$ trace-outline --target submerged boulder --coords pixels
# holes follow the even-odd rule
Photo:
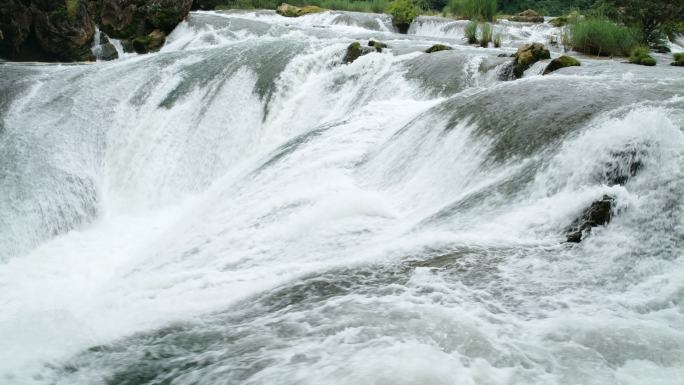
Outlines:
[[[301,7],[291,5],[286,3],[282,3],[281,5],[276,8],[276,12],[281,15],[285,17],[297,17],[302,16],[307,14],[324,12],[325,9],[313,5]]]
[[[346,51],[346,53],[342,60],[342,64],[348,64],[353,62],[361,56],[365,55],[372,52],[376,51],[376,49],[372,47],[362,47],[359,42],[354,42],[349,45]]]
[[[526,70],[530,68],[535,63],[541,60],[550,59],[550,52],[542,43],[532,43],[530,44],[526,44],[518,48],[513,60],[512,69],[512,73],[515,78],[521,78]]]
[[[607,225],[612,218],[612,213],[615,202],[615,198],[605,194],[602,199],[594,201],[582,214],[579,218],[577,218],[569,228],[566,234],[567,242],[575,243],[579,243],[594,227]]]
[[[545,69],[542,75],[546,75],[559,69],[574,66],[579,66],[582,64],[578,60],[574,58],[569,56],[564,55],[554,59],[553,59]]]
[[[436,44],[432,46],[425,51],[426,53],[430,53],[442,51],[447,50],[452,50],[452,47],[446,45],[440,44]]]
[[[544,17],[540,15],[535,11],[531,9],[522,12],[517,15],[509,17],[510,21],[520,22],[539,23],[544,23]]]
[[[647,156],[647,151],[643,149],[632,148],[628,148],[623,150],[610,152],[611,158],[605,165],[598,181],[610,186],[617,185],[625,185],[631,178],[635,176],[643,169],[644,165],[642,159]]]
[[[385,48],[388,48],[388,45],[382,42],[371,40],[369,40],[368,45],[369,47],[373,47],[378,52],[383,52],[381,51]]]
[[[113,44],[109,42],[106,43],[101,45],[99,57],[102,60],[108,61],[118,59],[119,56],[117,51]]]

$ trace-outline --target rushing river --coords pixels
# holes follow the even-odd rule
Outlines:
[[[684,72],[659,55],[657,68],[580,57],[583,65],[540,76],[544,63],[531,67],[520,81],[498,80],[511,52],[524,41],[551,41],[559,29],[510,23],[497,26],[505,47],[484,49],[462,45],[462,23],[421,17],[406,35],[394,34],[387,16],[330,12],[290,20],[261,10],[257,12],[195,13],[175,30],[161,52],[88,65],[0,64],[0,385],[235,385],[466,385],[683,384],[684,365]],[[566,229],[587,207],[606,194],[615,197],[614,220],[578,244],[563,243]],[[391,47],[341,66],[347,45],[373,38]],[[610,183],[610,174],[630,167],[637,157],[640,171],[621,185]],[[426,55],[422,52],[437,41],[456,49]]]

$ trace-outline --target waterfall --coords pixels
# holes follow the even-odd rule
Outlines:
[[[266,11],[195,12],[171,34],[161,52],[83,65],[0,63],[0,342],[0,383],[15,384],[474,384],[678,384],[684,376],[684,168],[684,79],[680,69],[666,65],[649,68],[581,56],[582,65],[541,76],[543,64],[531,67],[520,81],[501,81],[498,74],[519,42],[544,40],[558,31],[550,27],[501,23],[505,44],[502,49],[469,47],[460,42],[462,22],[422,16],[407,35],[395,34],[387,16],[332,11],[293,19]],[[595,228],[581,244],[564,243],[566,229],[596,200],[606,195],[616,200],[612,222]],[[373,39],[390,47],[341,65],[347,45]],[[455,49],[426,55],[425,49],[440,41]]]

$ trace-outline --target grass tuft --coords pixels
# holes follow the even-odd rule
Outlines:
[[[630,55],[631,51],[638,46],[637,34],[634,30],[622,25],[617,24],[605,19],[596,18],[590,19],[577,20],[570,24],[564,39],[574,50],[592,55],[603,56],[626,56]]]

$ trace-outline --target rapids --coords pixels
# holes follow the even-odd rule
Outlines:
[[[269,11],[194,12],[171,35],[161,52],[90,64],[0,63],[0,385],[148,384],[199,385],[375,384],[380,385],[681,384],[684,373],[684,75],[662,55],[656,68],[633,66],[614,60],[580,57],[582,65],[542,76],[543,65],[533,66],[520,81],[500,81],[498,75],[508,59],[497,57],[528,41],[547,42],[560,32],[552,27],[509,23],[498,26],[504,42],[502,49],[468,47],[462,41],[462,23],[436,18],[418,18],[407,35],[395,34],[387,16],[332,11],[289,20]],[[616,196],[615,219],[579,244],[564,244],[564,230],[588,205],[605,194]],[[372,38],[391,47],[340,66],[347,45]],[[638,155],[642,170],[622,186],[608,184],[605,175],[626,165],[622,153]],[[451,44],[455,50],[423,54],[434,43]]]

